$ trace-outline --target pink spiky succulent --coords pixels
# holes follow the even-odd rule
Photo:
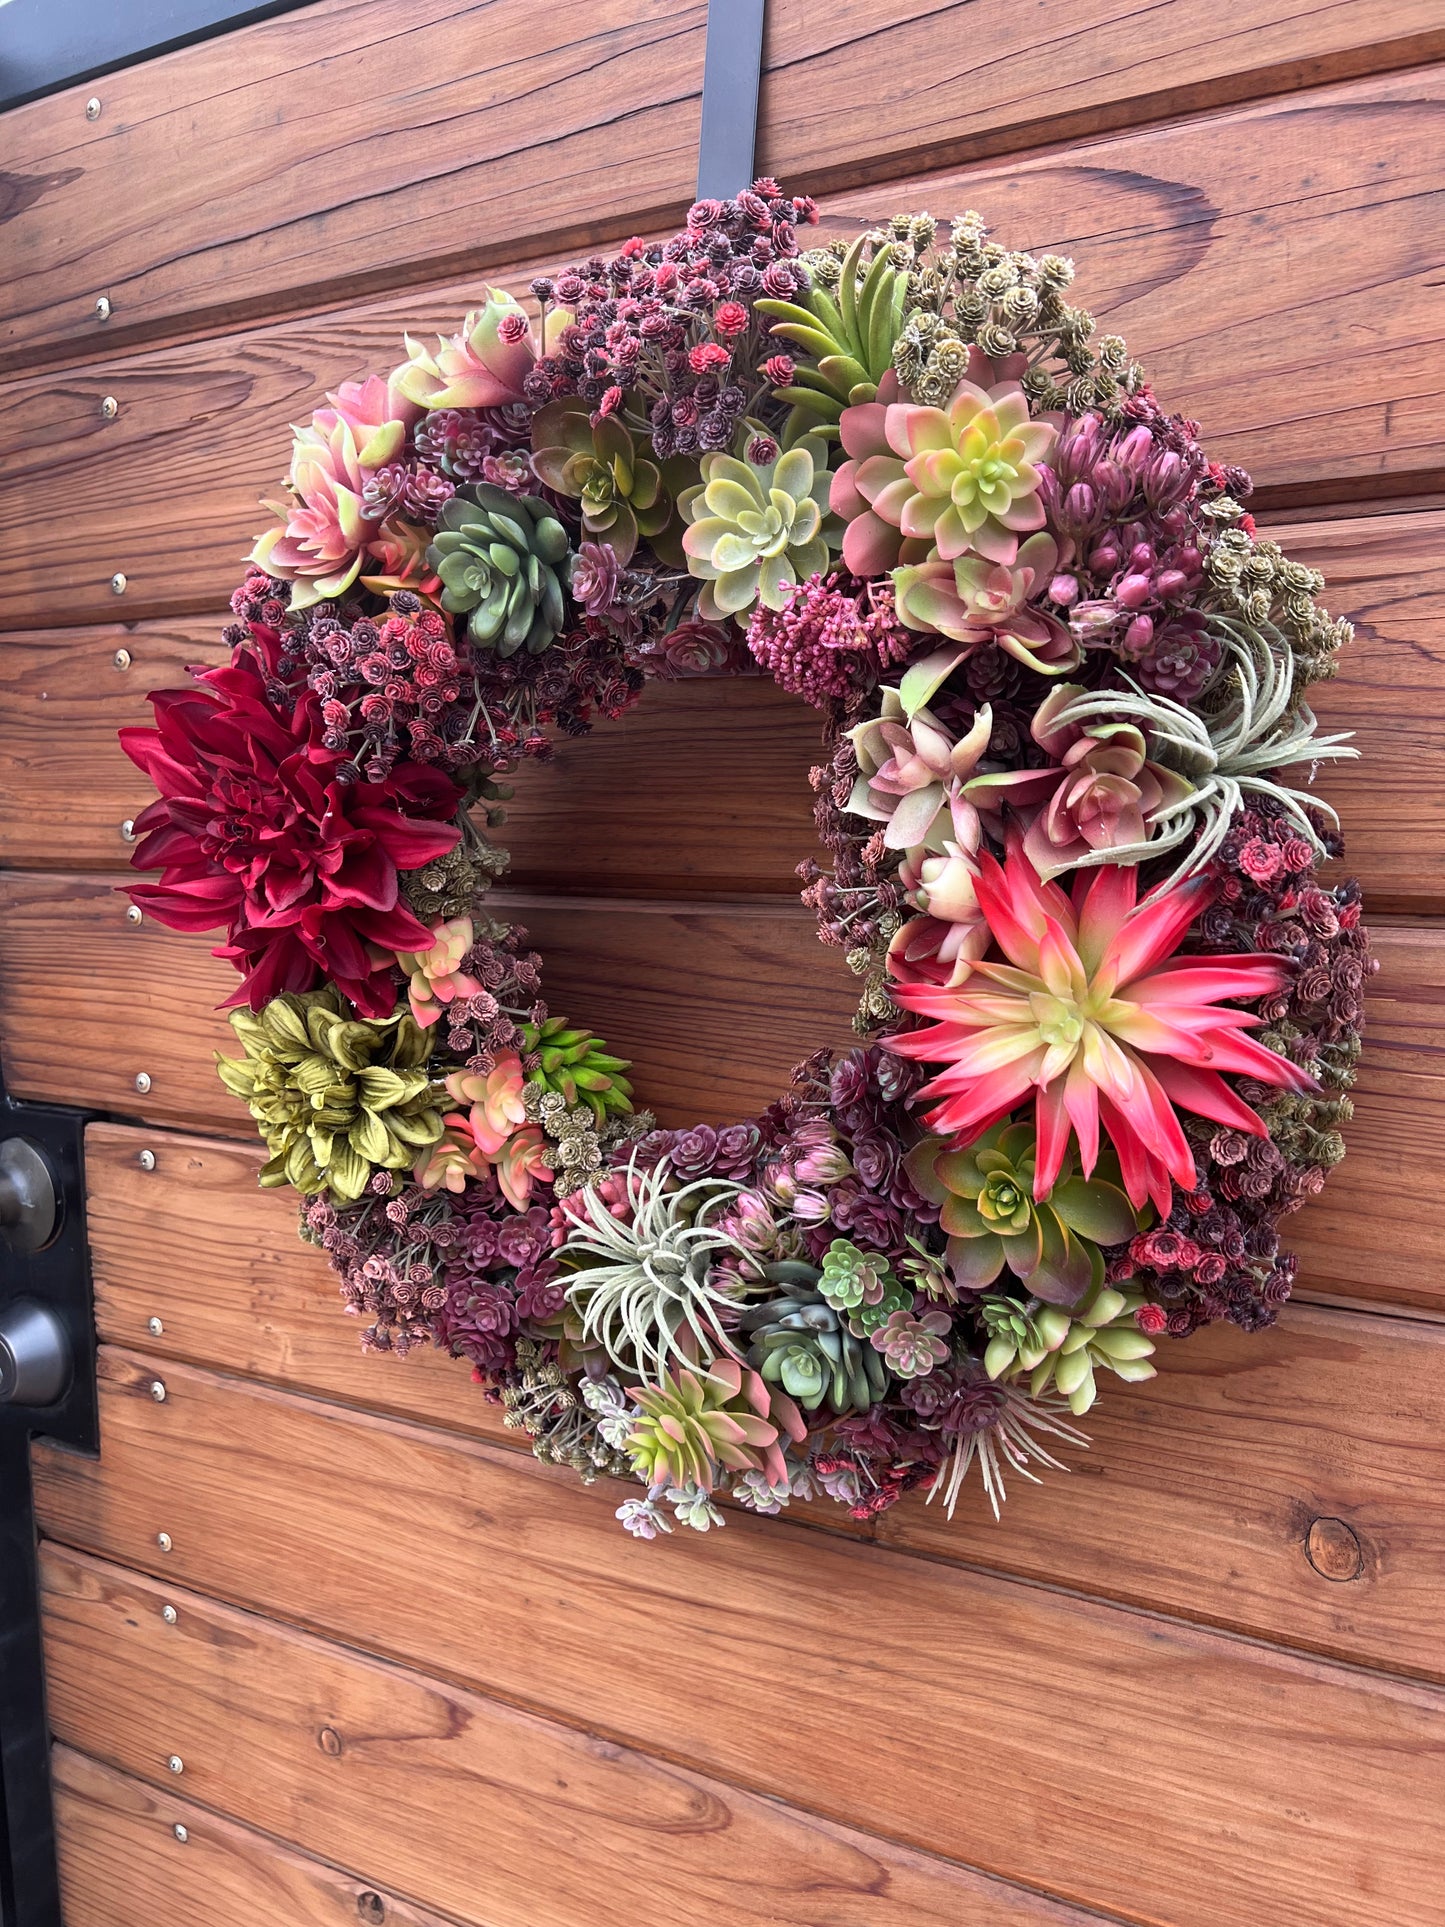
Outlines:
[[[391,377],[394,387],[424,410],[489,408],[524,401],[524,384],[536,361],[536,348],[526,312],[506,291],[488,290],[483,308],[469,313],[458,335],[440,339],[434,354],[409,335],[405,337],[408,359]]]
[[[893,1052],[945,1068],[917,1093],[931,1127],[964,1147],[1035,1092],[1038,1151],[1034,1196],[1047,1198],[1075,1132],[1086,1176],[1095,1168],[1102,1130],[1116,1147],[1126,1191],[1136,1208],[1151,1199],[1163,1217],[1171,1206],[1171,1181],[1192,1191],[1196,1169],[1175,1105],[1255,1137],[1267,1136],[1266,1126],[1220,1075],[1238,1074],[1300,1093],[1318,1089],[1313,1077],[1243,1034],[1262,1020],[1222,1002],[1273,996],[1292,978],[1293,966],[1276,955],[1173,957],[1186,929],[1213,898],[1213,882],[1200,876],[1137,900],[1137,869],[1112,865],[1077,874],[1072,901],[1056,883],[1043,883],[1014,838],[1004,865],[980,855],[977,898],[1002,960],[978,962],[963,988],[901,984],[892,994],[900,1006],[935,1023],[885,1040]]]
[[[432,943],[425,951],[397,953],[397,962],[408,977],[408,998],[413,1018],[425,1029],[439,1021],[443,1008],[457,998],[480,995],[484,986],[460,968],[475,938],[471,919],[463,916],[431,926]]]

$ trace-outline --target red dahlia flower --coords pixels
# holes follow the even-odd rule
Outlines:
[[[426,950],[432,936],[399,898],[398,870],[420,867],[455,847],[460,832],[451,819],[462,798],[458,787],[433,767],[397,763],[383,783],[343,782],[338,774],[345,757],[322,747],[318,697],[304,690],[289,717],[267,698],[261,666],[250,652],[239,652],[235,663],[199,676],[200,688],[152,693],[157,727],[121,730],[121,745],[161,794],[136,820],[135,868],[162,870],[160,881],[134,886],[132,899],[163,925],[186,932],[228,927],[229,943],[215,951],[243,973],[244,983],[230,1003],[248,1002],[257,1011],[282,991],[306,991],[333,980],[364,1017],[389,1016],[397,998],[390,968],[376,964],[369,943],[389,952]]]
[[[1036,1091],[1036,1199],[1049,1196],[1074,1131],[1086,1176],[1095,1167],[1102,1128],[1115,1145],[1127,1193],[1137,1209],[1151,1198],[1163,1217],[1171,1204],[1170,1180],[1192,1191],[1197,1175],[1174,1105],[1259,1137],[1267,1128],[1219,1074],[1235,1073],[1300,1092],[1318,1089],[1306,1072],[1242,1034],[1262,1020],[1245,1010],[1217,1007],[1220,1000],[1273,996],[1293,975],[1293,965],[1277,956],[1247,955],[1171,958],[1191,922],[1211,900],[1214,885],[1202,875],[1137,901],[1137,868],[1115,865],[1077,873],[1072,901],[1058,884],[1042,882],[1015,841],[1003,866],[986,853],[978,858],[977,899],[996,946],[1008,961],[980,962],[958,988],[926,983],[897,984],[890,993],[901,1007],[940,1022],[885,1041],[898,1054],[949,1067],[920,1089],[919,1098],[938,1100],[925,1116],[934,1130],[965,1146]]]

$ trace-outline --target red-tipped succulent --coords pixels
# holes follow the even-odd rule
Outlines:
[[[1297,1092],[1316,1090],[1314,1078],[1244,1034],[1262,1019],[1224,1002],[1273,996],[1292,978],[1293,965],[1274,955],[1175,957],[1185,931],[1212,898],[1214,885],[1201,875],[1137,901],[1137,868],[1113,865],[1078,873],[1072,899],[1057,884],[1042,882],[1015,840],[1004,865],[984,853],[978,859],[977,897],[1001,959],[976,963],[963,986],[897,985],[891,994],[900,1006],[936,1023],[886,1040],[894,1052],[945,1068],[917,1093],[932,1129],[964,1147],[1034,1093],[1038,1147],[1034,1196],[1047,1198],[1075,1132],[1086,1176],[1096,1166],[1102,1130],[1116,1147],[1126,1191],[1136,1208],[1151,1200],[1164,1216],[1171,1206],[1171,1181],[1192,1191],[1197,1171],[1175,1105],[1256,1137],[1266,1137],[1266,1126],[1220,1074],[1238,1074]]]

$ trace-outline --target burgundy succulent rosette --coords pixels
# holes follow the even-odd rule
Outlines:
[[[373,1351],[436,1345],[463,1359],[542,1459],[637,1482],[617,1515],[637,1535],[721,1524],[723,1498],[766,1513],[821,1492],[866,1519],[916,1485],[952,1506],[972,1466],[996,1512],[1006,1476],[1060,1463],[1105,1378],[1148,1379],[1168,1342],[1222,1318],[1250,1331],[1271,1323],[1295,1275],[1279,1229],[1342,1155],[1370,961],[1358,887],[1321,872],[1342,846],[1314,770],[1353,750],[1319,733],[1306,697],[1350,632],[1316,604],[1321,579],[1255,530],[1245,473],[1207,460],[1193,422],[1164,412],[1124,345],[1068,299],[1070,263],[1007,250],[969,213],[943,234],[927,215],[802,249],[816,207],[764,180],[731,202],[699,201],[682,232],[533,282],[530,305],[491,289],[457,334],[334,393],[297,434],[288,479],[233,603],[229,662],[154,698],[155,727],[122,734],[160,795],[137,822],[135,902],[173,929],[223,932],[241,1057],[219,1065],[268,1144],[261,1182],[302,1192],[302,1235],[327,1250]],[[804,899],[861,989],[855,1049],[806,1055],[782,1096],[755,1120],[670,1130],[634,1107],[625,1061],[542,1002],[541,961],[492,889],[507,863],[495,835],[514,774],[637,700],[650,678],[762,672],[821,712],[817,854],[800,865]]]

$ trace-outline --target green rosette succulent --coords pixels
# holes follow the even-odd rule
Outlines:
[[[908,1174],[922,1195],[940,1208],[940,1226],[948,1238],[947,1259],[957,1288],[976,1292],[993,1283],[1007,1265],[1031,1296],[1058,1305],[1072,1306],[1103,1283],[1104,1263],[1099,1246],[1123,1243],[1141,1229],[1141,1220],[1117,1181],[1117,1164],[1108,1150],[1101,1154],[1094,1178],[1078,1176],[1070,1150],[1046,1199],[1033,1197],[1037,1153],[1034,1127],[1026,1123],[1001,1123],[960,1152],[938,1137],[926,1137],[904,1158]]]
[[[448,613],[467,616],[467,634],[473,643],[505,657],[523,649],[536,655],[554,641],[565,623],[565,586],[571,570],[567,531],[540,498],[514,495],[490,484],[479,483],[460,490],[444,506],[427,559],[442,581],[441,605]]]
[[[791,409],[782,435],[786,445],[809,433],[836,439],[843,407],[874,401],[881,376],[892,367],[894,346],[903,327],[909,271],[895,263],[891,247],[878,244],[865,268],[863,255],[872,238],[864,234],[852,243],[841,262],[835,288],[827,288],[817,270],[811,287],[797,302],[763,297],[754,304],[755,311],[772,319],[771,335],[802,351],[809,360],[796,363],[792,383],[773,390],[773,398]],[[827,266],[814,256],[815,269]]]
[[[343,1017],[335,990],[311,993],[282,993],[257,1014],[244,1009],[231,1012],[231,1024],[246,1053],[240,1061],[218,1056],[218,1073],[226,1088],[247,1103],[272,1154],[259,1175],[262,1186],[292,1185],[304,1194],[328,1192],[339,1205],[358,1201],[376,1170],[409,1171],[423,1151],[442,1137],[446,1092],[432,1083],[427,1068],[433,1034],[416,1023],[403,1004],[385,1021]]]
[[[990,1337],[983,1360],[990,1379],[1029,1377],[1029,1394],[1036,1399],[1051,1390],[1066,1398],[1075,1417],[1088,1412],[1097,1397],[1096,1371],[1107,1369],[1129,1383],[1155,1377],[1156,1369],[1149,1361],[1155,1345],[1134,1322],[1134,1314],[1145,1301],[1140,1293],[1128,1293],[1099,1285],[1072,1309],[1035,1302],[1025,1305],[1005,1296],[987,1296],[979,1308]]]
[[[824,1299],[843,1316],[856,1336],[867,1337],[896,1311],[912,1309],[913,1293],[899,1281],[882,1255],[864,1250],[846,1238],[834,1239],[825,1253],[817,1287]]]
[[[704,583],[698,604],[701,615],[713,621],[736,620],[741,626],[757,603],[779,610],[792,586],[829,567],[830,549],[842,541],[826,521],[831,480],[827,468],[827,449],[821,441],[809,436],[764,467],[718,452],[702,458],[702,483],[683,492],[678,505],[688,524],[682,542],[689,572]]]
[[[605,1042],[586,1029],[570,1026],[565,1016],[547,1018],[540,1026],[530,1023],[521,1024],[521,1050],[525,1057],[538,1056],[538,1067],[528,1071],[529,1080],[562,1095],[569,1106],[587,1105],[600,1127],[609,1117],[632,1112],[632,1086],[623,1074],[631,1063],[607,1052]]]
[[[581,502],[583,528],[588,536],[606,542],[622,567],[630,561],[641,536],[660,537],[673,515],[673,506],[658,465],[640,454],[628,428],[615,414],[594,423],[585,402],[569,397],[545,405],[532,420],[532,466],[539,479],[559,494]]]
[[[847,1321],[802,1275],[810,1272],[814,1282],[822,1275],[814,1268],[797,1264],[786,1267],[794,1280],[784,1293],[753,1305],[743,1314],[742,1327],[749,1336],[747,1360],[769,1385],[778,1386],[810,1414],[824,1407],[837,1415],[866,1410],[884,1397],[889,1377],[880,1352],[849,1328]],[[768,1267],[770,1278],[778,1267]]]

